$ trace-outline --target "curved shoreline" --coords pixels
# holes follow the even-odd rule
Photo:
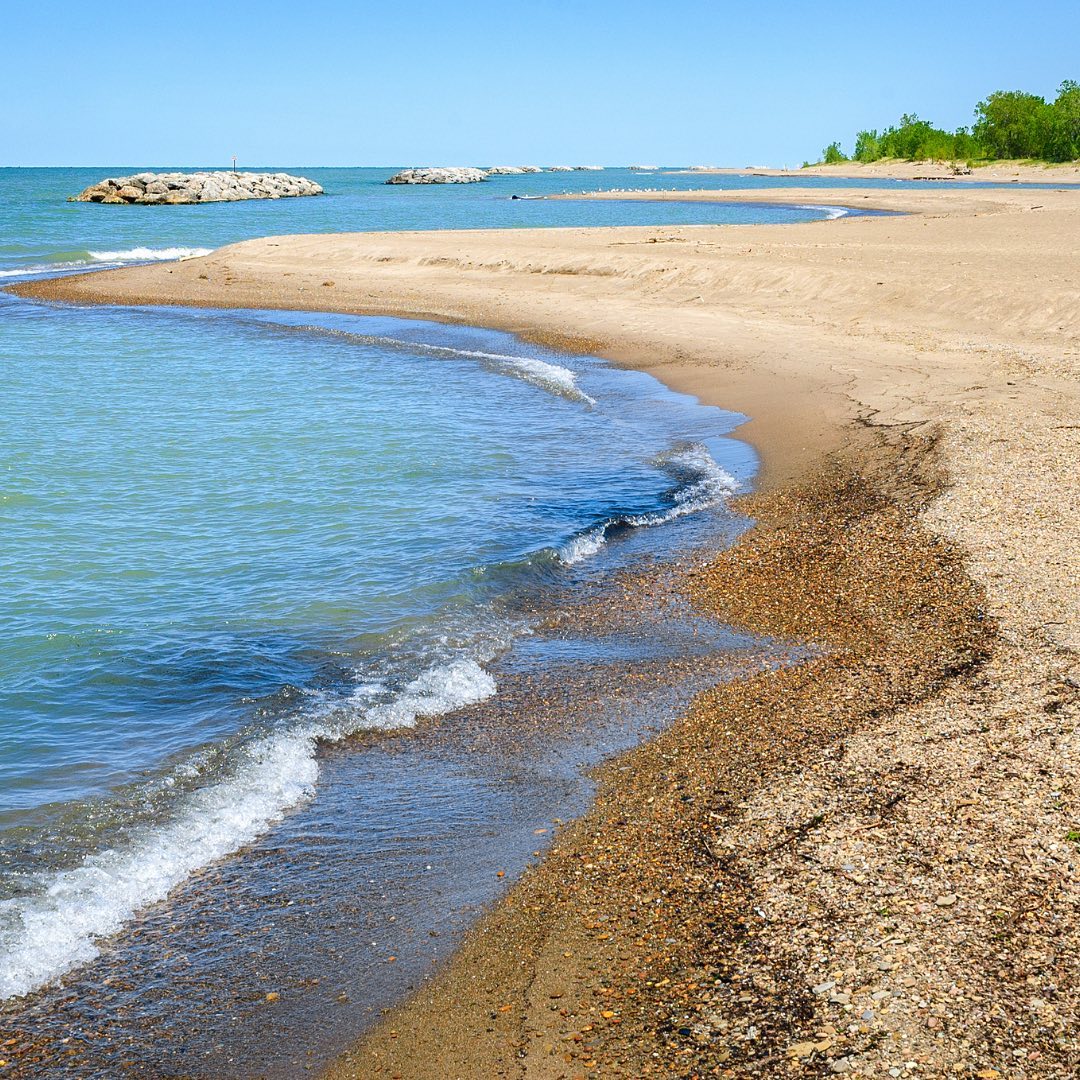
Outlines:
[[[499,327],[645,368],[671,386],[755,417],[745,432],[764,454],[765,492],[751,503],[762,525],[691,587],[728,619],[773,633],[824,637],[835,649],[820,665],[706,695],[677,730],[604,767],[597,809],[566,831],[549,859],[510,894],[433,984],[388,1017],[341,1066],[336,1076],[648,1075],[647,1069],[822,1070],[870,1074],[914,1060],[931,1071],[1016,1073],[1018,1045],[1046,1076],[1068,1075],[1077,1063],[1078,992],[1046,975],[1078,946],[1080,918],[1059,919],[1014,897],[1054,895],[1053,911],[1080,912],[1064,816],[1047,800],[1077,793],[1077,531],[1075,450],[1080,329],[1073,281],[1080,211],[1067,192],[925,192],[919,217],[769,226],[405,234],[277,238],[239,244],[185,264],[114,271],[17,288],[19,294],[66,301],[306,308],[411,315]],[[1006,927],[1012,956],[993,971],[977,961]],[[1000,630],[991,640],[983,606]]]

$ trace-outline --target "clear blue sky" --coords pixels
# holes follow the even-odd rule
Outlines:
[[[184,0],[178,3],[99,4],[78,0],[7,1],[0,22],[0,65],[5,87],[0,113],[0,165],[225,165],[235,152],[242,165],[527,164],[798,164],[836,137],[849,149],[855,129],[889,124],[907,109],[946,127],[969,123],[974,102],[993,89],[1024,89],[1050,96],[1063,78],[1080,78],[1080,1],[1053,0],[1031,7],[1009,0],[909,2],[707,2],[703,0],[497,0],[383,0],[379,4],[346,0]]]

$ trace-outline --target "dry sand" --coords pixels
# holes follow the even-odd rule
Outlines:
[[[552,852],[478,927],[454,961],[338,1064],[335,1077],[497,1077],[784,1075],[1073,1077],[1080,1072],[1080,986],[1074,976],[1080,949],[1080,668],[1080,453],[1080,193],[977,190],[783,192],[782,200],[906,209],[913,215],[797,225],[288,237],[247,242],[183,264],[126,269],[19,288],[55,299],[303,308],[409,314],[499,327],[594,350],[755,419],[743,431],[764,453],[764,491],[751,502],[760,526],[687,587],[721,616],[764,633],[823,642],[830,652],[796,671],[751,679],[703,696],[680,725],[602,770],[596,809],[561,834]]]

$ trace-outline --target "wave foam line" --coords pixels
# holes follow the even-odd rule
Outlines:
[[[0,999],[26,995],[98,956],[100,941],[117,932],[138,910],[160,900],[194,872],[254,841],[289,810],[313,794],[319,771],[316,753],[319,742],[334,741],[361,730],[411,727],[420,716],[435,716],[485,699],[497,691],[492,676],[474,659],[460,659],[428,668],[385,704],[363,707],[365,693],[361,687],[343,710],[341,700],[327,703],[326,712],[288,730],[260,736],[237,748],[229,775],[190,794],[167,823],[149,828],[130,844],[91,855],[75,868],[38,876],[34,893],[0,902]]]
[[[819,211],[825,214],[827,220],[834,220],[849,215],[850,211],[848,208],[837,206],[820,205],[810,204],[798,204],[800,209]]]
[[[573,565],[598,552],[603,546],[611,529],[618,527],[639,528],[661,525],[687,515],[714,508],[725,501],[738,490],[738,482],[719,465],[704,446],[696,445],[663,454],[654,463],[686,482],[675,492],[672,505],[667,509],[645,514],[620,516],[579,534],[558,549],[557,556],[564,564]]]
[[[549,391],[592,405],[596,404],[596,400],[576,386],[577,373],[566,367],[537,359],[489,352],[410,342],[392,338],[374,337],[372,341],[406,348],[434,355],[464,356],[492,363],[498,370]]]
[[[113,251],[86,251],[87,258],[71,259],[29,265],[17,268],[0,269],[0,278],[29,277],[81,270],[86,268],[103,269],[132,263],[176,260],[203,256],[211,253],[212,249],[199,247],[175,247],[161,248],[136,247]]]
[[[478,359],[504,374],[521,379],[548,391],[592,406],[596,405],[596,400],[576,386],[577,373],[566,367],[537,359],[412,341],[377,335],[366,335],[344,330],[316,326],[297,327],[307,331],[313,330],[349,338],[363,343],[381,345],[427,355]]]
[[[87,251],[93,262],[163,261],[167,261],[209,255],[212,249],[199,247],[177,247],[155,248],[141,246],[133,248],[110,251]]]

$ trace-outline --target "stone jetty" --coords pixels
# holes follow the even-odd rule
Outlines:
[[[91,202],[107,204],[170,205],[323,195],[323,188],[311,180],[283,173],[222,172],[172,173],[154,173],[146,172],[125,177],[106,179],[69,198],[69,202]]]
[[[487,174],[483,169],[460,167],[426,167],[406,169],[389,178],[386,184],[417,184],[472,183],[486,180]]]

